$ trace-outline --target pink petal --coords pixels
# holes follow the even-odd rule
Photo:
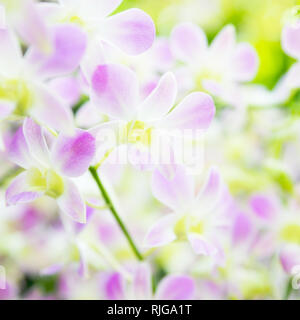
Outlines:
[[[70,133],[74,131],[74,127],[73,116],[71,110],[64,103],[55,92],[51,91],[46,85],[36,84],[36,88],[35,92],[36,96],[36,104],[32,110],[30,110],[31,115],[39,121],[53,129],[66,133]]]
[[[164,175],[157,169],[154,172],[152,178],[152,192],[155,197],[164,204],[169,207],[176,211],[181,210],[187,207],[192,200],[194,196],[194,186],[193,177],[188,175],[185,170],[182,166],[177,166],[175,174],[172,177],[168,178]]]
[[[183,23],[176,26],[173,30],[171,34],[171,48],[172,52],[177,59],[187,62],[196,62],[205,52],[207,48],[207,41],[206,36],[202,29],[196,25],[191,23]]]
[[[141,53],[145,51],[150,48],[154,40],[155,36],[155,27],[153,22],[150,16],[143,11],[139,9],[134,8],[122,12],[107,18],[104,22],[100,27],[100,33],[103,29],[103,38],[108,42],[113,44],[118,47],[126,53],[132,55],[136,55]]]
[[[13,137],[8,146],[8,156],[10,160],[20,166],[26,169],[32,166],[33,162],[23,131],[23,126],[21,126],[16,132]]]
[[[282,249],[280,253],[280,262],[285,272],[291,274],[294,267],[300,265],[300,247],[295,245],[291,245]]]
[[[145,247],[153,247],[162,246],[167,244],[170,243],[176,239],[176,236],[173,230],[176,222],[176,215],[172,214],[170,214],[160,219],[151,227],[146,236],[143,243]]]
[[[223,195],[222,191],[224,190],[222,180],[219,172],[217,168],[215,167],[211,167],[209,171],[205,182],[203,187],[200,191],[197,197],[198,197],[198,201],[199,205],[200,206],[208,212],[213,210],[218,205],[222,195]]]
[[[209,126],[214,116],[215,112],[215,106],[212,98],[207,94],[199,92],[195,92],[190,94],[181,101],[177,107],[173,110],[160,122],[160,126],[165,128],[176,129],[182,129],[180,130],[189,129],[207,129]]]
[[[28,182],[27,173],[28,172],[24,172],[20,174],[11,182],[11,183],[7,189],[5,194],[6,202],[8,206],[22,203],[26,203],[31,202],[40,197],[43,195],[43,192],[37,192],[33,191]]]
[[[33,48],[31,48],[26,57],[33,65],[37,65],[38,71],[44,78],[62,75],[73,72],[78,67],[82,57],[84,55],[87,43],[87,38],[85,33],[78,27],[74,25],[65,24],[56,26],[52,31],[53,33],[52,38],[52,50],[51,54],[45,54]]]
[[[58,205],[62,212],[69,216],[72,219],[77,222],[82,223],[86,223],[86,206],[84,200],[81,195],[76,185],[69,179],[64,179],[64,192],[57,200]]]
[[[117,300],[124,299],[125,295],[125,289],[124,280],[121,274],[116,272],[109,276],[105,283],[104,290],[105,298],[109,300]]]
[[[68,106],[72,106],[73,105],[79,100],[80,96],[80,84],[78,79],[70,76],[66,77],[63,77],[57,78],[53,80],[49,83],[49,87],[50,87],[52,91],[56,92],[65,102]]]
[[[46,143],[45,138],[43,134],[42,129],[38,124],[31,119],[27,117],[24,121],[23,126],[23,131],[26,142],[31,155],[32,156],[38,161],[45,165],[49,165],[49,152],[48,147]]]
[[[82,175],[88,168],[94,156],[95,152],[95,138],[89,133],[83,130],[77,129],[75,135],[71,136],[67,136],[60,134],[56,140],[54,145],[51,151],[51,157],[54,165],[58,167],[62,173],[70,177],[76,177]]]
[[[226,56],[232,52],[234,48],[236,40],[235,29],[233,25],[227,25],[222,29],[214,39],[210,47],[210,51],[212,55],[225,56]]]
[[[245,213],[241,212],[239,213],[238,213],[234,220],[233,227],[232,235],[232,239],[234,244],[238,244],[248,239],[253,227],[252,223],[248,216]]]
[[[24,4],[21,5],[20,11],[22,15],[22,19],[18,19],[17,24],[18,33],[20,34],[22,38],[27,44],[32,45],[36,48],[45,53],[49,52],[51,45],[51,40],[49,31],[47,26],[43,17],[40,13],[37,6],[35,5],[33,1],[24,1]]]
[[[258,217],[266,221],[271,221],[275,218],[276,214],[276,208],[275,204],[271,198],[266,195],[262,195],[259,194],[252,196],[250,200],[250,205],[253,211],[256,215]]]
[[[195,293],[195,287],[194,280],[188,276],[180,275],[169,275],[164,278],[160,282],[155,295],[156,299],[161,300],[189,300],[194,299]]]
[[[93,101],[97,106],[101,112],[108,115],[113,118],[131,120],[136,112],[138,97],[138,81],[134,72],[128,68],[121,65],[108,64],[98,66],[92,77]]]
[[[150,299],[152,295],[151,270],[150,272],[150,266],[146,263],[141,263],[143,264],[139,264],[134,273],[133,285],[134,295],[135,299],[141,299],[143,300]]]
[[[173,106],[175,102],[177,91],[177,85],[176,80],[174,76],[171,72],[169,72],[162,76],[158,84],[154,90],[150,94],[139,107],[139,113],[140,119],[144,119],[148,121],[156,120],[161,118],[168,113],[168,112]]]
[[[290,56],[295,58],[298,59],[300,58],[300,23],[298,22],[299,23],[288,25],[287,25],[283,28],[282,35],[282,40],[281,38],[282,46],[283,50]]]
[[[102,18],[107,16],[111,13],[120,5],[123,0],[84,0],[86,1],[81,1],[82,4],[81,9],[86,16],[97,19]],[[71,0],[71,3],[75,1]]]
[[[0,29],[0,66],[1,74],[11,77],[18,76],[20,68],[22,61],[22,54],[20,46],[18,40],[13,32],[7,29]]]
[[[188,235],[188,239],[195,253],[200,255],[211,256],[211,257],[216,255],[218,252],[218,250],[216,246],[208,240],[202,236],[194,233],[191,233]]]
[[[241,43],[236,46],[235,52],[233,54],[232,62],[233,70],[232,70],[234,78],[239,81],[251,81],[257,73],[258,65],[258,57],[256,52],[254,48],[250,45],[246,43]]]
[[[0,120],[2,120],[4,119],[12,112],[15,107],[15,103],[10,101],[0,100]]]

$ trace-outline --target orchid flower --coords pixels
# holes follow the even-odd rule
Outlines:
[[[149,266],[145,263],[144,263],[137,266],[134,271],[132,283],[129,284],[129,288],[126,288],[126,284],[125,280],[120,273],[115,272],[107,275],[105,280],[102,284],[105,298],[111,300],[128,299],[147,300],[151,299],[166,300],[190,300],[195,298],[195,283],[191,277],[184,275],[171,275],[167,276],[160,281],[153,296],[152,291],[151,272]]]
[[[82,223],[86,222],[86,208],[84,200],[72,178],[77,177],[85,173],[95,153],[95,142],[93,137],[88,133],[78,129],[73,136],[65,136],[61,134],[56,138],[49,150],[42,128],[31,119],[26,117],[22,126],[18,129],[9,146],[8,151],[10,158],[14,162],[26,170],[18,175],[11,183],[6,192],[6,201],[7,205],[30,202],[44,195],[51,197],[56,200],[61,210],[73,219]]]
[[[32,52],[30,48],[23,58],[19,43],[13,32],[7,29],[0,31],[0,120],[9,119],[18,119],[29,115],[49,127],[61,131],[71,133],[74,127],[71,111],[65,105],[64,101],[49,88],[44,81],[48,76],[55,76],[73,71],[78,65],[86,44],[85,37],[77,26],[57,26],[52,30],[53,36],[53,52],[49,55],[40,60],[32,60]],[[37,52],[36,47],[33,51]]]
[[[99,42],[104,41],[119,48],[128,54],[136,55],[142,53],[151,46],[155,36],[155,27],[150,17],[144,11],[137,9],[130,9],[125,11],[108,17],[120,4],[123,0],[60,0],[59,4],[53,3],[42,3],[38,4],[40,11],[45,18],[55,23],[69,23],[77,25],[90,35],[91,39]]]
[[[176,26],[173,30],[170,37],[171,49],[174,56],[185,65],[186,74],[191,75],[194,81],[193,87],[202,88],[214,95],[226,101],[234,104],[237,91],[236,86],[240,83],[252,80],[256,73],[258,65],[258,59],[255,51],[251,45],[246,43],[236,43],[234,26],[230,25],[224,27],[215,38],[209,47],[208,46],[205,34],[200,27],[191,23],[183,23]]]
[[[187,96],[173,109],[176,97],[177,87],[175,78],[172,73],[167,73],[163,75],[155,89],[141,102],[139,98],[139,86],[135,73],[128,68],[120,65],[110,64],[105,65],[99,65],[94,72],[90,81],[91,89],[91,100],[100,112],[108,116],[112,120],[90,129],[101,141],[104,133],[114,133],[114,142],[109,142],[109,148],[121,146],[128,146],[129,154],[129,161],[135,164],[142,164],[152,165],[151,161],[151,157],[158,161],[156,152],[160,152],[160,145],[155,148],[154,144],[157,139],[152,138],[156,135],[171,135],[175,131],[183,136],[187,133],[192,134],[198,131],[205,132],[209,126],[214,116],[215,108],[212,98],[207,94],[200,92],[193,92]],[[102,149],[106,146],[102,141],[98,151],[104,153],[108,150]]]
[[[211,168],[202,189],[196,193],[194,185],[193,176],[188,176],[184,168],[178,166],[172,178],[167,177],[158,169],[154,170],[152,181],[152,191],[154,196],[174,212],[167,215],[162,218],[153,225],[148,232],[143,243],[147,247],[156,247],[163,246],[176,240],[188,240],[192,248],[196,254],[211,256],[221,263],[222,257],[222,250],[218,238],[224,228],[228,227],[229,222],[226,216],[222,210],[226,206],[226,202],[229,201],[225,186],[217,169]]]

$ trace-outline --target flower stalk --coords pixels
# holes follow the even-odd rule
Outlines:
[[[111,212],[122,231],[128,242],[137,259],[141,261],[143,260],[143,256],[142,256],[127,229],[124,223],[117,212],[112,202],[112,201],[105,188],[101,181],[96,168],[90,165],[89,170],[90,172],[97,185],[102,196],[104,200]]]

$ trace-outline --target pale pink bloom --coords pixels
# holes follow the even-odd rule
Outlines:
[[[159,283],[155,293],[152,293],[152,289],[151,272],[149,267],[145,262],[136,267],[133,273],[133,279],[131,284],[127,286],[125,279],[120,273],[116,272],[106,275],[101,284],[101,290],[103,293],[105,298],[111,300],[129,299],[144,300],[154,299],[163,300],[189,300],[194,299],[195,293],[195,286],[194,281],[191,277],[184,275],[169,275],[162,279]]]
[[[73,219],[82,223],[86,222],[86,208],[84,200],[72,178],[84,174],[93,158],[95,150],[95,142],[93,137],[88,133],[81,130],[77,129],[73,136],[65,136],[61,134],[57,137],[51,146],[50,151],[46,141],[42,128],[29,118],[24,119],[23,126],[19,128],[12,140],[8,148],[8,153],[11,160],[26,170],[14,179],[6,191],[6,201],[7,205],[30,202],[44,195],[47,195],[55,199],[61,210]]]
[[[153,145],[152,138],[155,134],[161,133],[167,135],[179,131],[183,137],[185,133],[190,134],[201,131],[202,133],[206,131],[210,125],[215,113],[215,107],[212,98],[207,94],[200,92],[195,92],[191,93],[187,96],[173,109],[177,92],[177,85],[173,74],[169,72],[163,75],[156,87],[142,102],[139,96],[139,86],[136,75],[132,70],[120,65],[108,64],[106,65],[99,65],[94,72],[90,80],[91,90],[91,100],[100,112],[110,117],[111,121],[99,125],[90,131],[96,134],[101,141],[102,133],[115,132],[115,145],[110,144],[105,148],[113,148],[119,146],[128,146],[130,156],[129,159],[133,164],[148,164],[152,165],[151,157],[156,155],[150,153]],[[103,141],[99,149],[105,153]],[[120,132],[125,132],[125,137],[120,139]]]
[[[129,9],[118,14],[110,15],[120,4],[123,0],[60,0],[59,3],[42,3],[38,4],[39,9],[44,18],[55,23],[62,23],[75,24],[82,28],[85,32],[89,34],[94,43],[104,41],[119,48],[128,54],[136,55],[141,53],[148,49],[153,43],[155,35],[155,27],[151,17],[141,10],[135,8]]]
[[[194,24],[190,23],[181,23],[174,28],[171,35],[171,46],[172,52],[178,60],[184,62],[185,66],[188,70],[188,74],[193,76],[194,82],[193,87],[200,86],[215,96],[217,96],[228,102],[235,104],[235,98],[237,89],[235,87],[237,84],[252,80],[257,72],[258,64],[258,60],[257,55],[253,47],[247,43],[236,43],[235,30],[232,25],[227,25],[222,29],[209,46],[205,34],[201,28]]]
[[[0,120],[10,117],[13,119],[30,115],[45,125],[57,130],[71,133],[74,127],[72,114],[70,110],[66,107],[66,103],[44,82],[45,79],[74,71],[78,66],[86,44],[86,39],[83,33],[75,26],[68,25],[64,26],[57,26],[51,29],[53,37],[53,51],[49,54],[43,54],[36,48],[30,47],[24,57],[22,54],[20,44],[11,30],[0,30],[0,86],[2,90],[0,101]]]
[[[205,182],[200,191],[196,192],[194,184],[194,177],[187,174],[183,167],[177,166],[175,172],[171,178],[165,176],[162,172],[157,169],[154,171],[152,181],[152,191],[155,197],[172,210],[173,213],[166,215],[151,227],[143,242],[146,247],[156,247],[163,246],[176,240],[188,240],[195,253],[214,257],[216,261],[221,263],[223,253],[219,240],[222,233],[228,228],[230,220],[227,214],[227,205],[230,198],[226,188],[217,169],[211,167]]]

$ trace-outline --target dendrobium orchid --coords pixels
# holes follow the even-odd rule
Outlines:
[[[184,63],[183,70],[180,71],[179,75],[187,74],[192,76],[194,83],[189,85],[193,88],[199,88],[203,89],[227,102],[235,104],[237,99],[235,92],[237,92],[236,85],[253,79],[257,71],[258,62],[257,55],[254,49],[250,44],[244,43],[236,43],[234,26],[230,25],[224,27],[214,39],[210,46],[208,46],[206,35],[200,27],[191,23],[183,23],[178,25],[173,29],[170,40],[171,49],[174,56],[180,61]]]
[[[42,3],[38,4],[40,11],[44,17],[53,23],[62,23],[75,24],[84,30],[91,38],[92,43],[104,41],[119,48],[128,54],[136,55],[141,53],[148,49],[153,43],[155,35],[155,27],[151,18],[144,12],[138,9],[130,9],[108,17],[120,4],[123,0],[60,0],[59,4],[53,3]]]
[[[23,125],[17,131],[8,148],[8,152],[11,160],[26,170],[18,175],[11,183],[6,192],[6,201],[7,205],[30,202],[44,195],[54,198],[61,210],[74,220],[83,223],[86,221],[86,206],[84,200],[72,178],[77,177],[85,173],[95,153],[95,142],[93,137],[88,133],[77,129],[73,136],[65,136],[60,134],[53,142],[49,150],[44,133],[42,128],[30,118],[26,118]]]
[[[192,135],[197,132],[204,132],[209,126],[214,116],[215,108],[212,98],[207,94],[200,92],[193,92],[188,95],[173,109],[176,100],[177,86],[175,78],[172,73],[167,73],[162,76],[155,89],[142,101],[139,97],[139,85],[135,73],[128,68],[119,65],[111,64],[99,65],[94,72],[90,80],[92,101],[99,111],[109,117],[112,120],[104,123],[90,130],[99,138],[102,143],[99,147],[98,151],[102,151],[102,156],[108,150],[102,150],[105,145],[101,139],[103,139],[103,134],[114,133],[114,142],[111,141],[110,148],[117,147],[121,145],[128,145],[129,151],[129,160],[136,164],[143,164],[152,165],[160,162],[157,158],[152,162],[151,157],[156,156],[153,146],[154,135],[171,135],[175,132],[183,137],[186,135]]]
[[[70,133],[74,128],[71,111],[65,105],[64,101],[57,95],[46,85],[45,80],[50,76],[54,77],[62,74],[74,71],[79,64],[82,55],[86,44],[86,38],[78,28],[74,26],[67,25],[65,26],[58,26],[52,29],[53,35],[53,42],[52,53],[44,56],[38,54],[38,48],[29,48],[25,56],[22,55],[21,48],[15,36],[12,31],[5,29],[0,31],[0,120],[9,119],[13,120],[28,116],[31,116],[43,124],[53,129]]]
[[[158,169],[154,170],[152,181],[152,191],[155,197],[172,210],[174,212],[162,218],[151,227],[144,241],[145,247],[156,247],[165,245],[176,240],[188,240],[196,254],[211,256],[215,258],[218,263],[222,263],[222,249],[219,236],[228,225],[229,221],[226,212],[222,212],[229,200],[227,191],[219,173],[216,168],[211,168],[205,183],[200,191],[196,192],[194,182],[193,176],[187,174],[184,168],[177,166],[171,178]]]

